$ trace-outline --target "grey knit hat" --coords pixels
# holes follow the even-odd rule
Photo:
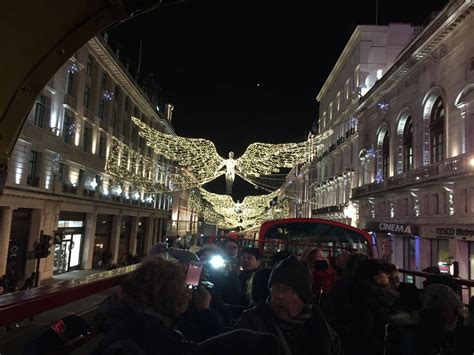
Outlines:
[[[312,274],[309,268],[305,263],[300,261],[293,255],[279,262],[275,268],[272,271],[269,279],[268,286],[271,287],[273,283],[281,283],[288,286],[294,290],[305,304],[311,304],[313,300],[312,285]]]
[[[426,287],[425,287],[422,293],[422,308],[426,310],[452,310],[461,309],[463,305],[460,299],[456,293],[449,287],[445,285],[439,284],[432,284]]]

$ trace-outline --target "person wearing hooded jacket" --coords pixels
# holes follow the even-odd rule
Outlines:
[[[313,304],[312,283],[312,275],[307,265],[299,260],[293,255],[280,262],[272,271],[269,280],[270,295],[268,303],[260,304],[244,312],[237,324],[237,328],[243,328],[259,332],[274,334],[278,340],[280,355],[307,355],[311,354],[332,355],[339,355],[343,354],[340,342],[337,335],[326,322],[319,308]]]

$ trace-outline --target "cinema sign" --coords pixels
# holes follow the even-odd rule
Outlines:
[[[407,235],[418,235],[418,226],[412,225],[395,223],[385,222],[367,222],[366,229],[372,232],[379,233],[389,233]]]

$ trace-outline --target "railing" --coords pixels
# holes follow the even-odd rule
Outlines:
[[[405,275],[408,275],[416,277],[427,278],[431,276],[435,276],[446,275],[448,274],[436,274],[418,271],[415,270],[399,269],[399,272]],[[474,287],[474,280],[463,279],[454,277],[451,279],[458,284],[459,285],[460,285],[463,290],[469,289]],[[467,303],[469,301],[464,296],[468,295],[467,294],[463,292],[463,301]]]
[[[433,180],[438,180],[443,177],[458,175],[469,173],[474,171],[474,154],[471,153],[462,155],[433,164],[390,177],[380,183],[374,182],[357,187],[352,190],[352,196],[357,198],[375,192],[398,188]]]
[[[28,318],[41,313],[45,312],[81,299],[119,285],[125,276],[135,269],[138,265],[133,265],[94,274],[74,280],[61,282],[53,285],[42,286],[28,290],[16,292],[0,296],[0,327],[19,320]]]

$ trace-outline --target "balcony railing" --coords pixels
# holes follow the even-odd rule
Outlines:
[[[37,176],[33,176],[29,175],[27,179],[27,185],[34,187],[39,187],[39,177]]]
[[[374,182],[357,187],[352,190],[352,197],[355,198],[361,197],[371,193],[384,191],[426,182],[443,178],[448,177],[466,174],[474,171],[474,154],[469,153],[426,166],[394,176],[388,178],[384,181],[379,183]]]

